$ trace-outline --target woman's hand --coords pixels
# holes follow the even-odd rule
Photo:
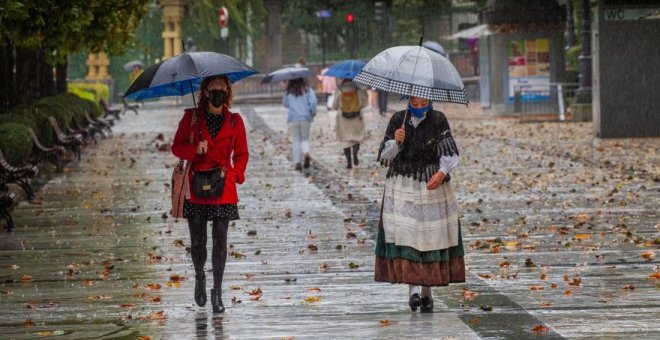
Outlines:
[[[208,149],[208,144],[206,140],[204,140],[198,144],[196,152],[198,155],[202,155],[206,153]]]
[[[405,130],[400,128],[395,131],[394,138],[398,144],[404,143],[403,142],[405,138]]]
[[[438,188],[442,183],[446,175],[446,174],[440,171],[439,171],[434,175],[433,175],[427,184],[427,190],[434,190]]]

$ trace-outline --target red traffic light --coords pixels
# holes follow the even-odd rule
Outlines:
[[[346,21],[349,23],[353,23],[354,21],[354,15],[352,13],[348,13],[346,17]]]

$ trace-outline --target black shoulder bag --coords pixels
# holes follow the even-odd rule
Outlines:
[[[231,148],[233,143],[233,137],[229,143],[227,153],[227,161],[225,165],[226,166],[213,168],[208,170],[196,171],[193,172],[192,181],[192,190],[196,197],[209,198],[213,199],[221,196],[224,190],[225,182],[226,169],[230,161]],[[233,113],[230,116],[230,125],[233,129]],[[200,137],[201,135],[201,123],[200,125]]]

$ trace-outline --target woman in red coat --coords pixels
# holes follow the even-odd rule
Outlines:
[[[236,185],[244,182],[249,155],[244,124],[239,114],[230,112],[232,97],[231,83],[225,75],[205,78],[201,85],[198,113],[194,116],[194,109],[186,109],[184,116],[180,122],[172,146],[172,151],[174,155],[191,163],[188,189],[192,187],[192,177],[195,172],[217,168],[225,168],[225,190],[216,198],[199,197],[189,189],[184,207],[184,216],[188,221],[191,238],[191,254],[196,275],[195,300],[199,306],[204,306],[207,300],[204,267],[207,256],[207,222],[212,220],[212,232],[213,248],[212,252],[213,286],[211,293],[211,300],[214,313],[221,313],[225,310],[221,298],[221,286],[227,255],[227,235],[229,221],[239,219]],[[189,142],[192,134],[192,143]]]

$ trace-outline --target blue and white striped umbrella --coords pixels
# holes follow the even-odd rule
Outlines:
[[[398,46],[384,50],[369,61],[354,80],[354,82],[386,91],[403,95],[429,99],[434,101],[458,103],[467,105],[468,101],[462,80],[457,70],[447,58],[422,46]]]

